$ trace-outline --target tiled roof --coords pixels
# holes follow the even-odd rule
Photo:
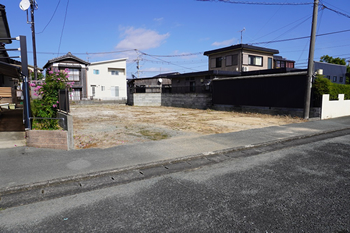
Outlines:
[[[71,54],[71,52],[68,52],[67,54],[53,59],[49,60],[43,68],[47,68],[49,65],[54,63],[57,62],[67,59],[71,59],[76,61],[82,64],[89,65],[89,62],[87,62]]]

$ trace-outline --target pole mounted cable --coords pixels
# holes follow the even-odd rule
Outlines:
[[[340,15],[344,16],[348,18],[350,18],[350,15],[346,14],[341,12],[328,7],[323,4],[321,6],[325,9],[332,11]]]
[[[68,8],[69,2],[69,0],[67,2],[65,14],[64,19],[63,25],[62,29],[59,43],[58,52],[57,54],[59,54],[62,40],[64,30],[66,21]]]
[[[50,24],[56,12],[61,1],[62,0],[59,0],[57,5],[52,16],[51,17],[49,21],[46,25],[41,32],[36,33],[36,34],[40,34],[44,32],[49,24]]]

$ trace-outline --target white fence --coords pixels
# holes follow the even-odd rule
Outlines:
[[[344,100],[344,94],[339,94],[338,96],[338,100],[329,100],[330,95],[325,93],[322,97],[322,102],[321,119],[327,119],[345,116],[349,116],[350,114],[350,100]]]

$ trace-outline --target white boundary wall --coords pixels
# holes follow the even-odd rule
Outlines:
[[[350,100],[344,100],[344,94],[339,94],[338,96],[338,100],[329,100],[330,95],[325,93],[322,97],[321,119],[327,119],[340,117],[345,116],[349,116],[350,114]]]

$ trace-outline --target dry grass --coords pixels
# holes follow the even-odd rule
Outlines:
[[[303,119],[287,116],[276,116],[254,113],[244,113],[207,110],[190,109],[167,107],[140,107],[120,105],[102,105],[79,106],[72,106],[72,114],[74,118],[74,131],[76,148],[85,148],[98,147],[103,148],[152,140],[160,140],[173,137],[191,134],[204,135],[210,134],[225,133],[250,129],[257,128],[303,122]]]

